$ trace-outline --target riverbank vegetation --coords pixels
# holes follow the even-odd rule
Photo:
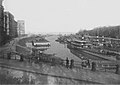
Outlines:
[[[98,27],[91,30],[81,30],[77,33],[76,34],[82,35],[87,34],[91,36],[103,36],[113,38],[119,38],[120,40],[120,25],[116,26],[110,26]]]

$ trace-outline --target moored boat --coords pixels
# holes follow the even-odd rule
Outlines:
[[[32,41],[32,45],[34,49],[43,50],[45,50],[49,48],[50,44],[50,42],[44,39],[42,39],[38,40]]]
[[[80,51],[84,52],[90,55],[94,55],[93,56],[102,58],[108,60],[116,60],[116,56],[118,56],[118,54],[116,54],[112,55],[114,54],[109,51],[104,50],[99,46],[96,47],[89,42],[90,41],[80,40],[70,40],[72,41],[68,41],[68,43],[67,47],[71,49],[76,49]]]

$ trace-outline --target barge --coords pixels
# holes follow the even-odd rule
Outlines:
[[[27,47],[33,50],[37,50],[41,52],[43,52],[45,50],[49,49],[50,45],[50,42],[45,39],[41,39],[37,40],[39,39],[34,39],[34,40],[27,42],[26,45]]]
[[[68,48],[77,50],[85,53],[91,55],[95,57],[98,57],[103,59],[112,61],[116,61],[116,56],[119,56],[119,54],[113,53],[109,51],[103,50],[102,46],[96,46],[92,45],[89,41],[81,40],[68,40],[67,42],[67,46]]]
[[[44,39],[42,39],[40,40],[32,41],[32,46],[36,49],[40,49],[38,50],[43,49],[48,49],[50,45],[50,42]]]

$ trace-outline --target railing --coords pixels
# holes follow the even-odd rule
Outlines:
[[[65,68],[75,69],[73,68],[83,69],[87,69],[93,71],[99,71],[110,72],[114,73],[119,74],[119,65],[117,63],[113,63],[106,61],[96,61],[90,60],[92,61],[88,60],[74,61],[73,59],[69,60],[67,57],[66,60],[58,58],[52,55],[47,55],[43,54],[39,55],[29,55],[23,56],[25,55],[15,52],[11,52],[9,53],[4,53],[0,55],[0,58],[5,59],[11,60],[12,58],[12,60],[27,61],[31,63],[32,62],[37,62],[35,63],[43,62],[48,63],[54,65],[61,65],[67,67]]]

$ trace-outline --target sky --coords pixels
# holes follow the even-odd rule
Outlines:
[[[43,32],[47,33],[52,32],[77,32],[80,30],[85,29],[89,30],[100,26],[111,26],[120,25],[120,0],[4,0],[3,5],[5,9],[5,10],[11,12],[14,16],[16,21],[17,20],[25,20],[25,27],[26,33],[36,33]]]

